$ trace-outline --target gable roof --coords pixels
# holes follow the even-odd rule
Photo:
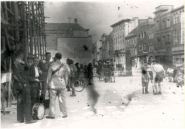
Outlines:
[[[61,30],[65,31],[69,30],[84,31],[85,31],[85,29],[77,23],[48,23],[45,25],[45,29],[46,31],[49,30]]]

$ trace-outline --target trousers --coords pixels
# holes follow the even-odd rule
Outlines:
[[[76,80],[77,79],[70,78],[68,79],[69,83],[69,86],[72,90],[72,95],[76,95],[74,84]]]
[[[40,86],[39,88],[39,83],[35,82],[32,82],[31,85],[31,105],[32,109],[33,107],[36,103],[39,103],[40,99],[39,92]]]
[[[58,96],[60,111],[64,114],[62,115],[67,116],[66,102],[65,93],[65,88],[61,89],[50,89],[50,99],[49,112],[49,116],[51,117],[55,117],[56,105],[55,107],[56,101],[57,96]]]
[[[17,120],[18,122],[22,122],[26,121],[24,122],[28,122],[32,120],[33,120],[32,117],[32,112],[31,103],[30,88],[26,87],[25,86],[21,92],[17,91]]]

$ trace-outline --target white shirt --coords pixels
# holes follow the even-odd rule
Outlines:
[[[35,66],[34,69],[35,67],[35,77],[39,77],[39,74],[38,67]]]
[[[158,64],[154,64],[152,67],[154,72],[156,72],[156,73],[164,71],[164,69],[162,65]]]

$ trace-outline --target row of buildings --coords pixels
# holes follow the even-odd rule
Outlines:
[[[95,61],[101,61],[112,60],[115,67],[120,65],[125,68],[131,65],[136,68],[141,66],[145,62],[149,63],[154,59],[156,59],[162,64],[166,67],[171,66],[176,66],[183,65],[184,61],[184,6],[179,7],[174,9],[172,5],[163,5],[156,7],[154,12],[155,16],[154,18],[149,17],[148,19],[140,19],[137,17],[130,19],[124,19],[112,25],[111,26],[113,30],[109,35],[103,34],[100,40],[94,43],[94,57]]]

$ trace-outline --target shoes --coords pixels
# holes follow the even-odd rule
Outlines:
[[[157,93],[153,93],[153,95],[157,95]]]
[[[55,119],[55,117],[47,116],[45,117],[48,119]]]
[[[24,123],[24,121],[18,121],[18,123]]]
[[[32,120],[28,122],[25,122],[25,124],[29,124],[36,123],[38,121],[36,120]]]
[[[71,97],[75,97],[77,95],[72,95],[74,94],[70,95]]]
[[[62,116],[62,118],[66,118],[68,116],[66,115],[64,116]]]

